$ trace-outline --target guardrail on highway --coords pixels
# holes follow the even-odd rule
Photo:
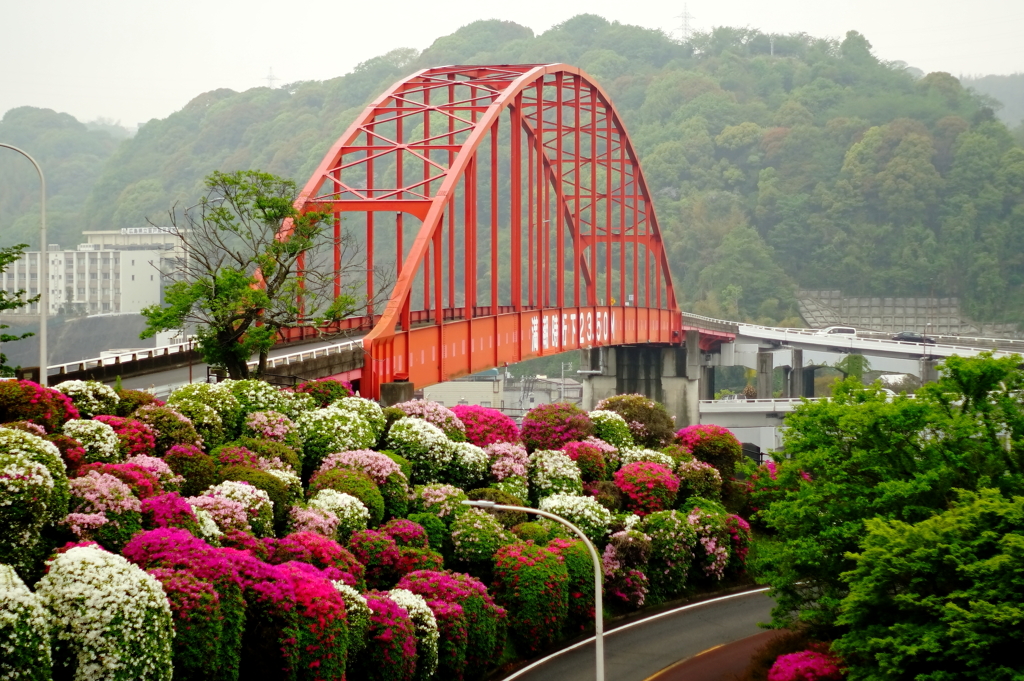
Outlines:
[[[142,349],[96,358],[86,359],[49,366],[48,371],[49,375],[60,375],[122,364],[126,362],[157,358],[190,351],[192,344],[187,342],[147,349]]]
[[[271,369],[311,360],[345,352],[349,352],[363,347],[363,339],[358,339],[318,348],[296,352],[269,358],[266,365],[267,369]],[[258,365],[258,361],[252,361],[247,364],[252,369]]]

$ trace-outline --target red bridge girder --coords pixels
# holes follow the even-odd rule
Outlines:
[[[451,66],[423,70],[393,85],[360,115],[329,151],[295,202],[297,210],[334,213],[336,294],[341,291],[342,227],[360,235],[367,255],[366,296],[372,300],[382,282],[375,281],[374,266],[384,255],[396,261],[397,277],[384,310],[339,326],[374,325],[364,340],[366,359],[360,388],[364,396],[378,396],[380,384],[402,376],[422,386],[535,357],[595,346],[644,343],[680,344],[684,328],[650,194],[623,123],[605,91],[580,69],[561,64],[501,66]],[[702,333],[702,346],[730,340],[725,332]]]

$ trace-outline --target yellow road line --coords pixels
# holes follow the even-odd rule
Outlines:
[[[718,644],[720,645],[713,646],[690,657],[676,662],[660,670],[654,674],[643,680],[645,681],[653,681],[670,670],[684,663],[710,652],[722,647],[726,644]]]

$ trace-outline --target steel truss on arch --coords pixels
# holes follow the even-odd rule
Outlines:
[[[582,70],[561,64],[502,66],[453,66],[423,70],[395,84],[364,111],[329,151],[295,202],[299,211],[326,211],[334,215],[336,273],[340,271],[342,232],[359,240],[367,255],[366,297],[371,301],[383,285],[373,271],[382,261],[395,262],[396,275],[384,310],[368,310],[361,394],[378,397],[380,383],[405,378],[423,386],[526,359],[580,348],[633,343],[680,344],[683,326],[652,201],[629,138],[607,94]],[[336,274],[335,293],[346,284]]]

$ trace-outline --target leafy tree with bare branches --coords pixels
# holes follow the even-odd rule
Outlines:
[[[355,313],[362,306],[354,280],[343,286],[340,295],[334,295],[334,266],[330,259],[335,237],[326,227],[327,213],[312,212],[300,214],[294,207],[296,183],[261,171],[216,172],[205,178],[206,194],[195,207],[170,213],[171,230],[181,242],[184,253],[174,272],[166,273],[174,282],[164,290],[165,305],[154,305],[142,310],[148,325],[141,337],[150,337],[161,331],[197,327],[198,349],[207,363],[225,368],[232,379],[259,377],[265,373],[267,356],[280,329],[303,324],[320,327]],[[360,248],[342,233],[342,276],[363,273],[365,265]],[[258,354],[258,367],[251,373],[247,362]],[[290,231],[278,233],[285,221],[290,220]]]

